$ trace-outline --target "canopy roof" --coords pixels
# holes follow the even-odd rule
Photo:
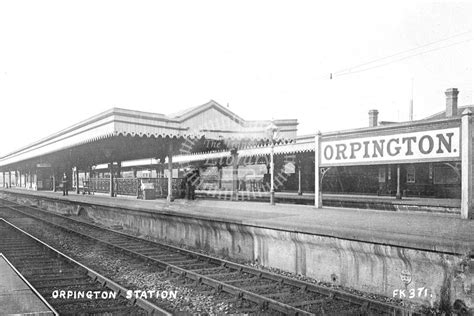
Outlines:
[[[275,155],[289,155],[306,152],[314,152],[315,148],[314,135],[305,135],[297,138],[295,143],[275,144],[273,151]],[[184,155],[173,156],[173,162],[178,163],[187,163],[207,161],[218,160],[232,156],[230,150],[222,150],[224,151],[219,151],[195,153]],[[262,145],[242,148],[237,151],[239,157],[256,157],[270,155],[271,153],[271,146],[267,143]]]
[[[40,140],[0,158],[0,167],[28,161],[35,163],[43,161],[62,160],[72,160],[76,163],[91,164],[149,157],[161,157],[168,154],[168,144],[173,143],[176,151],[184,140],[209,139],[244,142],[248,140],[264,140],[270,137],[267,128],[271,121],[247,121],[212,100],[207,103],[170,116],[156,113],[144,112],[117,108],[113,108]],[[297,123],[296,119],[272,121],[279,128],[278,138],[290,140],[296,137]]]

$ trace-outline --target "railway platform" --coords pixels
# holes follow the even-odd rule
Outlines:
[[[397,199],[393,196],[368,194],[338,194],[324,193],[322,196],[323,205],[329,207],[342,207],[364,209],[396,211],[407,211],[414,212],[418,211],[425,212],[453,214],[460,214],[460,199],[421,197],[411,196],[401,199]],[[305,192],[300,195],[295,192],[275,192],[275,196],[276,202],[280,203],[310,205],[314,205],[314,193],[309,193]],[[269,192],[251,192],[239,191],[239,200],[246,201],[261,201],[268,202],[270,197]],[[200,198],[213,199],[217,196],[220,198],[225,197],[229,198],[232,192],[228,191],[223,194],[217,194],[213,191],[197,190],[196,195]]]
[[[474,221],[466,221],[453,214],[420,212],[397,212],[357,208],[327,207],[320,209],[305,205],[279,204],[273,206],[264,203],[249,201],[203,200],[176,200],[170,204],[163,199],[153,200],[144,200],[121,196],[112,198],[104,194],[86,195],[72,193],[68,196],[62,196],[60,192],[34,191],[13,188],[5,189],[1,188],[0,192],[10,192],[79,203],[132,210],[149,213],[158,213],[233,223],[279,230],[326,236],[419,249],[452,253],[459,253],[474,252]],[[440,199],[431,199],[411,198],[400,203],[436,206],[440,205]],[[453,200],[442,201],[444,206],[452,205],[454,208],[459,201]],[[361,201],[365,196],[347,196],[340,198],[345,199],[355,198]],[[335,199],[337,195],[327,195],[328,198]],[[384,199],[379,197],[366,197],[373,199]],[[285,197],[284,193],[279,195]]]
[[[72,193],[67,197],[59,193],[8,188],[0,190],[0,197],[54,212],[64,214],[85,216],[98,223],[150,239],[165,240],[178,245],[188,246],[230,258],[254,262],[258,264],[308,276],[324,282],[391,297],[403,289],[428,294],[410,299],[423,304],[453,304],[455,300],[461,300],[471,309],[474,305],[471,294],[474,271],[474,221],[461,219],[459,214],[412,211],[388,211],[353,208],[324,207],[319,209],[307,205],[285,204],[270,205],[266,203],[249,201],[201,200],[188,201],[179,199],[169,204],[166,200],[140,200],[128,197],[111,197],[104,195],[83,195]]]
[[[31,288],[1,253],[0,256],[0,305],[2,309],[1,313],[8,315],[40,315],[44,316],[49,315],[57,315],[41,296]]]

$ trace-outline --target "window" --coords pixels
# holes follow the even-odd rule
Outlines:
[[[407,183],[415,183],[415,167],[412,165],[407,167]]]
[[[433,182],[436,184],[457,184],[461,181],[459,176],[453,168],[446,165],[439,165],[435,167],[434,168],[434,177]]]
[[[383,167],[379,167],[379,171],[378,176],[379,183],[385,183],[386,175],[386,171],[385,166]]]

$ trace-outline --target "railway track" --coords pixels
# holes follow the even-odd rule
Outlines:
[[[267,312],[268,314],[301,315],[414,315],[413,311],[400,306],[369,299],[345,292],[294,279],[191,251],[139,238],[120,232],[108,229],[64,216],[47,212],[35,207],[16,204],[8,201],[2,201],[0,208],[0,213],[10,213],[4,216],[27,216],[53,226],[69,234],[73,234],[94,243],[158,266],[163,270],[163,277],[172,278],[198,286],[204,285],[211,289],[214,294],[226,293],[229,299],[241,305],[240,312],[255,313]],[[251,302],[250,306],[242,303],[246,301]]]
[[[61,315],[75,314],[90,315],[141,315],[168,315],[165,311],[144,300],[131,300],[125,298],[126,289],[77,262],[41,241],[2,218],[0,222],[0,251],[46,301]]]

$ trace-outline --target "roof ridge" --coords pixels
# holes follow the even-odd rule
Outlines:
[[[431,115],[420,120],[427,120],[435,118],[438,116],[444,114],[442,113],[446,113],[446,109],[445,109],[441,111]],[[466,105],[458,107],[458,112],[461,109],[469,108],[470,107],[474,107],[474,104],[468,104],[470,105]],[[456,114],[456,116],[458,115],[460,114]]]

